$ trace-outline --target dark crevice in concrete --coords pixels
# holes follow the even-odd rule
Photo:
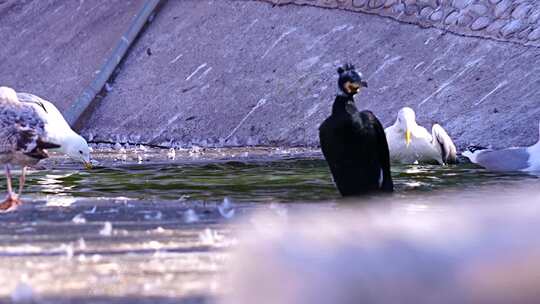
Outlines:
[[[154,144],[146,142],[122,141],[117,141],[117,142],[105,140],[89,140],[88,143],[97,145],[101,144],[113,146],[117,144],[123,145],[136,146],[140,146],[140,145],[152,148],[160,149],[183,148],[189,148],[195,146],[201,146],[194,143],[181,145],[174,143],[170,145],[166,145]],[[315,149],[319,149],[319,146],[299,145],[292,145],[285,143],[279,144],[275,144],[261,145],[236,145],[214,144],[208,144],[201,147],[204,148],[217,149],[226,148],[240,148],[244,147],[257,149],[274,148],[290,148]]]
[[[88,143],[93,144],[105,144],[113,146],[117,144],[135,146],[141,145],[153,148],[163,149],[167,149],[172,148],[171,146],[167,146],[154,144],[139,142],[122,141],[116,142],[104,140],[89,140]]]

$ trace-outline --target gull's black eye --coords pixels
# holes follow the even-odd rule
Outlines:
[[[83,152],[79,150],[78,152],[79,152],[82,156]]]

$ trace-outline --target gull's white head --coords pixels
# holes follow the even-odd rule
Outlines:
[[[73,160],[82,162],[85,166],[88,169],[92,167],[91,162],[90,153],[90,149],[85,139],[79,135],[73,132],[71,136],[67,137],[61,145],[60,152],[64,153],[73,159]]]
[[[411,131],[416,125],[416,120],[415,113],[413,109],[409,107],[403,107],[403,108],[399,110],[397,118],[395,124],[399,129],[399,130],[404,132],[405,134],[405,139],[408,147],[410,143],[412,138],[411,135]]]
[[[7,101],[14,102],[18,102],[18,100],[16,92],[12,88],[3,86],[1,87],[0,88],[0,101]]]

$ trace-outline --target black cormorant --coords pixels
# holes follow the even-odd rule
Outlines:
[[[383,126],[371,111],[358,111],[354,101],[354,95],[358,93],[362,87],[367,87],[367,82],[363,80],[361,74],[355,70],[353,65],[347,64],[338,69],[339,78],[338,85],[340,90],[334,102],[331,115],[319,126],[319,133],[321,148],[333,176],[334,181],[342,196],[352,196],[378,192],[393,192],[393,184],[390,171],[389,149]]]

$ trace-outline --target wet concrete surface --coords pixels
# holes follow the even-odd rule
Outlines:
[[[264,210],[280,215],[286,214],[288,207],[273,205],[234,203],[234,217],[227,217],[221,212],[219,203],[164,201],[131,201],[124,198],[80,200],[68,206],[57,205],[53,197],[49,201],[29,200],[16,212],[0,215],[2,223],[0,232],[0,303],[208,303],[214,303],[229,290],[226,276],[226,268],[230,255],[230,250],[236,246],[238,233],[246,229],[238,224],[248,221],[252,214]],[[291,206],[291,210],[330,208],[334,203],[325,203],[312,207],[302,204]]]
[[[150,162],[155,170],[175,164],[181,170],[183,166],[197,166],[204,168],[204,164],[236,161],[278,160],[313,153],[307,150],[287,149],[201,149],[177,150],[173,157],[170,151],[139,146],[127,149],[123,147],[101,148],[95,147],[93,155],[96,165],[93,171],[86,172],[77,164],[64,157],[56,155],[42,163],[40,170],[30,170],[23,198],[25,203],[14,212],[0,214],[0,303],[211,303],[223,293],[223,278],[224,268],[230,254],[229,249],[236,244],[237,223],[256,210],[275,210],[275,204],[257,204],[241,201],[225,201],[222,196],[204,200],[182,194],[172,200],[162,199],[165,189],[150,196],[140,172],[132,172],[142,188],[134,189],[130,181],[118,181],[126,190],[122,193],[107,191],[106,183],[85,185],[85,181],[76,181],[83,189],[76,193],[69,193],[76,188],[74,174],[92,174],[104,177],[117,170],[128,173],[121,167],[126,165],[147,166]],[[160,180],[164,184],[170,181],[164,176]]]
[[[0,230],[0,268],[3,274],[0,279],[0,303],[12,303],[1,300],[26,296],[24,286],[30,287],[32,298],[38,303],[207,303],[218,291],[220,273],[228,254],[224,251],[231,241],[230,226],[222,217],[215,206],[202,206],[179,204],[175,202],[128,202],[120,200],[81,201],[69,207],[48,206],[41,201],[30,201],[14,213],[1,215],[2,223]],[[197,222],[191,222],[184,215],[189,210],[198,214]]]

